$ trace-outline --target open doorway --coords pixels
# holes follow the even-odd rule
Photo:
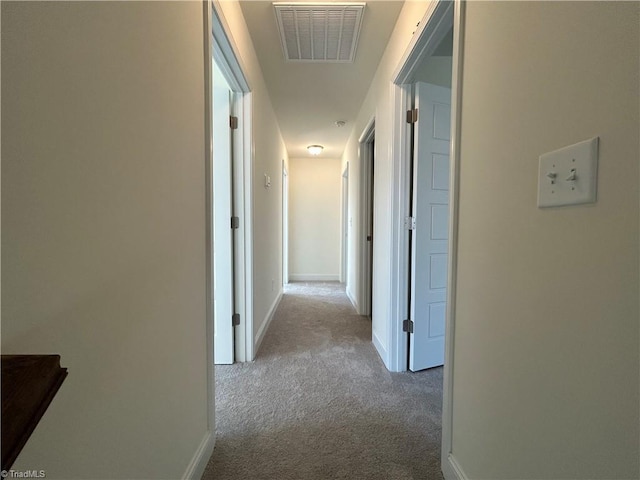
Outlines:
[[[235,295],[234,227],[232,219],[234,215],[233,188],[233,151],[232,151],[234,123],[232,93],[231,89],[217,62],[213,62],[213,133],[212,198],[213,232],[213,290],[214,340],[214,364],[230,364],[234,362],[234,320],[237,314],[235,310]]]
[[[289,204],[289,176],[284,159],[282,161],[282,280],[283,286],[289,284]]]
[[[234,46],[226,34],[218,8],[214,2],[211,14],[213,39],[211,104],[212,108],[212,160],[208,167],[207,206],[210,242],[208,246],[210,261],[207,274],[212,300],[210,307],[213,326],[213,351],[214,363],[225,364],[253,359],[252,270],[251,250],[252,240],[251,220],[252,216],[251,167],[251,95],[248,83],[236,56]]]
[[[453,335],[456,262],[458,173],[459,153],[458,146],[460,127],[459,103],[462,81],[461,74],[464,3],[456,2],[435,2],[429,9],[395,75],[394,82],[396,113],[398,119],[407,120],[397,124],[393,149],[403,161],[397,165],[395,186],[400,202],[395,214],[400,233],[397,238],[398,260],[396,267],[398,299],[397,322],[394,327],[396,356],[400,370],[417,370],[444,363],[441,466],[446,477],[456,478],[457,466],[450,456],[452,449],[451,436]],[[422,358],[420,353],[426,350],[435,352],[435,360]],[[431,350],[430,339],[437,339],[437,346]]]
[[[372,119],[363,132],[359,140],[360,163],[361,169],[360,181],[361,189],[361,198],[360,241],[360,281],[361,289],[360,296],[361,314],[371,318],[372,314],[373,262],[374,220],[374,180],[375,158],[375,119]]]
[[[454,24],[454,2],[437,2],[427,13],[424,27],[416,33],[416,41],[395,73],[396,105],[398,122],[394,147],[402,160],[397,165],[396,190],[400,208],[395,212],[398,225],[397,248],[397,322],[394,326],[397,367],[400,371],[410,369],[414,371],[443,365],[445,349],[445,330],[448,288],[449,246],[451,239],[449,232],[449,200],[451,129],[451,90],[453,78],[454,43],[458,41]]]
[[[409,293],[409,324],[407,328],[409,334],[408,365],[410,370],[416,371],[443,365],[445,352],[445,324],[449,230],[449,198],[451,127],[451,95],[453,40],[453,20],[445,22],[443,26],[448,28],[433,51],[418,64],[412,75],[412,113],[408,119],[411,131],[412,145],[410,160],[411,183],[410,190],[410,210]]]

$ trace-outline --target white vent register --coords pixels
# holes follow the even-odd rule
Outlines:
[[[274,6],[285,59],[289,61],[300,62],[335,62],[349,63],[354,61],[359,34],[366,4],[362,2],[356,3],[291,3],[275,2]]]

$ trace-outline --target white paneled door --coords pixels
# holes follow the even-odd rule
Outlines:
[[[413,322],[413,331],[410,335],[409,370],[416,371],[444,365],[446,296],[448,252],[449,210],[449,158],[451,111],[451,89],[424,83],[415,83],[415,106],[418,110],[418,118],[414,132],[413,215],[416,223],[412,238],[411,293],[411,318]]]
[[[231,106],[231,90],[221,71],[214,61],[213,84],[213,182],[213,240],[214,326],[214,364],[232,364],[234,360],[234,330],[232,318],[234,312],[233,291],[234,286],[233,275],[233,241],[231,225],[232,207],[232,149],[230,124]]]

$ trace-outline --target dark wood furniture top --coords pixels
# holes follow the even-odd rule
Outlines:
[[[1,456],[2,470],[8,470],[14,462],[57,392],[68,373],[66,368],[60,368],[60,355],[1,355],[2,414],[1,427],[1,439],[2,443]]]

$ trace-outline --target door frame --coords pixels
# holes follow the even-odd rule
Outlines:
[[[282,159],[282,282],[283,286],[289,284],[289,275],[288,256],[289,252],[288,243],[288,237],[289,229],[288,225],[289,199],[289,182],[288,171],[286,167],[286,163],[284,159]]]
[[[233,182],[233,150],[232,143],[234,131],[230,129],[230,117],[234,114],[233,107],[235,94],[231,91],[225,76],[214,57],[213,66],[213,127],[212,131],[213,149],[213,161],[211,173],[208,177],[212,186],[212,217],[213,221],[212,242],[215,246],[213,250],[213,287],[214,309],[213,313],[214,331],[214,365],[231,364],[235,362],[235,329],[232,323],[227,320],[236,313],[235,270],[234,262],[235,252],[235,231],[230,228],[229,218],[234,215]]]
[[[348,291],[348,252],[349,244],[348,240],[349,224],[349,162],[346,162],[344,169],[341,176],[341,258],[339,281],[346,284],[346,288]]]
[[[367,242],[369,221],[373,214],[372,202],[373,198],[373,175],[374,147],[373,142],[375,138],[375,115],[369,121],[359,138],[360,192],[360,220],[358,240],[358,256],[360,261],[359,278],[360,291],[358,296],[359,314],[372,317],[371,309],[372,305],[371,301],[373,284],[371,274],[373,263]]]
[[[452,22],[454,23],[454,68],[462,60],[455,55],[455,40],[461,29],[455,23],[454,12],[461,4],[460,0],[455,0],[455,3],[441,0],[430,4],[392,78],[392,89],[394,125],[392,148],[392,158],[398,159],[393,165],[393,197],[392,220],[393,224],[392,243],[391,307],[392,317],[389,323],[390,353],[390,371],[406,371],[408,367],[408,333],[402,331],[402,321],[407,319],[410,306],[408,300],[410,265],[409,234],[404,225],[404,218],[410,215],[411,200],[408,195],[412,180],[410,170],[412,142],[410,125],[406,121],[406,112],[413,107],[413,95],[411,77],[420,65],[423,59],[432,53],[447,32]],[[452,76],[452,99],[458,94],[453,85],[456,79]],[[457,217],[450,216],[450,225],[457,225]],[[452,118],[457,118],[457,114],[452,100]],[[455,141],[455,131],[452,127],[452,146]],[[454,164],[454,152],[451,152],[451,166]],[[451,200],[457,193],[450,190]],[[450,179],[455,177],[452,169]]]
[[[253,250],[252,221],[252,164],[251,131],[252,126],[251,89],[246,76],[239,62],[238,50],[232,39],[229,28],[223,15],[218,1],[207,0],[211,3],[212,33],[213,37],[212,60],[218,64],[234,94],[232,105],[233,115],[238,117],[238,127],[233,137],[233,184],[235,215],[239,217],[239,226],[234,235],[235,260],[234,267],[235,272],[236,312],[240,314],[240,324],[235,327],[235,361],[241,362],[250,361],[254,359],[253,324],[253,287],[252,254]],[[209,184],[213,158],[208,164],[207,183],[207,234],[211,236],[211,203],[213,195]],[[207,275],[208,292],[211,292],[213,265],[212,267],[213,254],[211,241],[207,241],[208,256]],[[213,305],[208,306],[212,310],[206,315],[212,319]]]
[[[215,443],[215,395],[214,388],[215,384],[214,375],[214,334],[213,315],[214,309],[213,286],[213,222],[212,195],[211,186],[212,182],[213,136],[213,44],[211,32],[213,28],[211,0],[203,3],[204,23],[203,27],[204,47],[204,75],[205,147],[204,151],[205,189],[205,282],[206,294],[205,317],[207,390],[207,441],[200,456],[203,459],[211,456]],[[202,461],[195,465],[189,464],[186,475],[201,476],[207,464]]]
[[[446,479],[465,478],[452,453],[453,369],[455,342],[455,307],[458,257],[459,189],[463,53],[465,2],[461,0],[441,1],[430,4],[392,78],[393,123],[392,158],[400,160],[393,164],[393,189],[392,220],[394,227],[392,237],[391,319],[389,323],[390,353],[390,371],[407,371],[408,334],[402,331],[402,323],[408,311],[409,239],[408,231],[404,227],[404,217],[408,215],[410,202],[407,193],[410,180],[409,162],[411,136],[406,119],[406,111],[412,108],[412,93],[409,81],[423,59],[432,52],[452,23],[454,28],[452,74],[450,167],[449,246],[445,340],[445,355],[443,395],[441,467]]]

